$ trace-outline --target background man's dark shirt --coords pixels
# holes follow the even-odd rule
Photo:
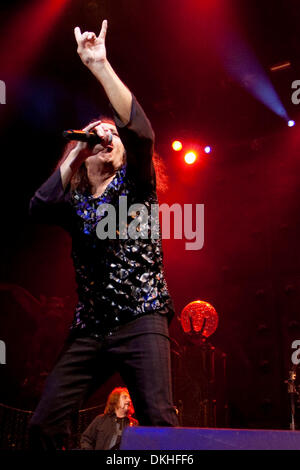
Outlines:
[[[117,418],[116,415],[102,414],[95,418],[81,436],[81,449],[88,450],[108,450],[113,448],[117,449],[119,447],[123,430],[128,426],[137,426],[138,422],[134,419],[130,417],[121,418]],[[118,428],[120,431],[118,434]]]

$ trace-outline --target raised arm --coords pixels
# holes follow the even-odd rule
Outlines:
[[[98,37],[94,32],[86,32],[82,33],[79,27],[74,28],[74,32],[78,47],[77,50],[82,61],[94,75],[103,87],[113,109],[118,127],[126,127],[128,124],[128,130],[133,132],[120,132],[123,141],[128,154],[128,163],[134,162],[132,166],[139,165],[130,149],[140,150],[142,145],[141,158],[145,153],[152,157],[152,145],[154,138],[153,132],[150,124],[139,105],[133,106],[133,98],[129,89],[124,85],[111,66],[107,59],[105,43],[105,39],[107,30],[107,20],[104,20]],[[94,153],[92,149],[88,149],[86,144],[78,143],[68,156],[61,166],[60,170],[63,188],[66,188],[72,177],[72,176],[87,156],[87,152]],[[99,121],[84,128],[84,130],[89,130],[94,129],[100,137],[104,132]],[[148,169],[143,168],[144,174],[153,174],[148,163]],[[137,115],[135,122],[130,124],[133,112]],[[147,157],[144,160],[147,166]]]
[[[108,61],[106,54],[105,40],[107,29],[107,20],[103,20],[101,30],[98,37],[94,32],[84,32],[82,35],[80,28],[76,27],[74,30],[75,36],[78,46],[77,51],[82,61],[94,75],[102,85],[111,104],[118,114],[121,120],[125,125],[129,122],[132,102],[132,96],[130,91],[123,83],[117,75]]]
[[[102,85],[112,106],[117,113],[122,123],[126,125],[130,119],[132,104],[132,94],[122,82],[112,68],[108,61],[106,56],[105,39],[107,28],[107,21],[104,19],[98,38],[95,33],[85,32],[82,34],[79,27],[76,27],[74,31],[78,47],[77,51],[80,56],[82,61],[91,71]],[[60,167],[60,172],[63,189],[65,189],[70,181],[73,175],[88,155],[94,154],[94,150],[90,148],[85,143],[78,143],[70,153]],[[104,132],[101,126],[101,120],[85,127],[84,130],[90,130],[95,129],[98,135],[103,136]]]
[[[106,53],[105,40],[107,29],[107,20],[103,20],[101,30],[99,36],[92,32],[86,32],[82,33],[79,27],[74,28],[74,32],[78,47],[77,51],[82,61],[94,75],[103,87],[113,109],[115,122],[120,136],[127,153],[127,165],[128,171],[136,177],[136,180],[142,184],[149,183],[153,187],[155,179],[154,170],[152,162],[152,158],[154,146],[154,134],[150,123],[141,107],[131,92],[120,79],[115,72],[108,61]]]

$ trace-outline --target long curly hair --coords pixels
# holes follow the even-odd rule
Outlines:
[[[104,413],[105,414],[113,415],[117,406],[119,402],[120,397],[122,393],[125,393],[129,395],[128,389],[124,387],[117,387],[112,390],[112,391],[108,397],[105,408]],[[132,403],[131,403],[129,407],[129,408],[127,416],[129,417],[133,415],[134,413],[134,409]]]
[[[156,151],[154,151],[152,159],[154,167],[156,178],[156,189],[158,194],[166,192],[168,188],[168,178],[165,165],[162,159]],[[84,194],[86,191],[90,191],[90,184],[85,163],[84,161],[81,165],[73,175],[70,182],[72,192],[73,191],[77,190]],[[56,169],[60,167],[61,165],[66,159],[69,154],[76,146],[77,142],[72,141],[67,143],[65,147],[62,155],[56,166]],[[115,125],[115,122],[111,118],[101,117],[102,122],[111,124]],[[124,152],[123,160],[122,165],[126,162],[126,152]],[[94,120],[90,121],[90,124],[97,121],[95,118]]]

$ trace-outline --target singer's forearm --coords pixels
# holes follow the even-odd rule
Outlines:
[[[61,178],[63,187],[65,189],[71,180],[71,179],[74,174],[78,169],[84,160],[85,159],[84,152],[83,150],[79,151],[75,149],[73,149],[69,154],[60,167]]]
[[[94,64],[90,67],[91,71],[103,87],[108,98],[111,104],[118,114],[122,122],[126,124],[129,122],[131,110],[132,102],[132,96],[130,91],[120,79],[115,72],[107,60],[103,62]]]

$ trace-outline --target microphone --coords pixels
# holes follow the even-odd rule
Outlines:
[[[105,136],[101,137],[94,131],[75,130],[71,129],[69,130],[63,131],[63,137],[69,140],[84,142],[88,143],[91,147],[97,144],[100,144],[109,151],[111,151],[112,147],[111,145],[113,137],[111,132],[107,132]]]

